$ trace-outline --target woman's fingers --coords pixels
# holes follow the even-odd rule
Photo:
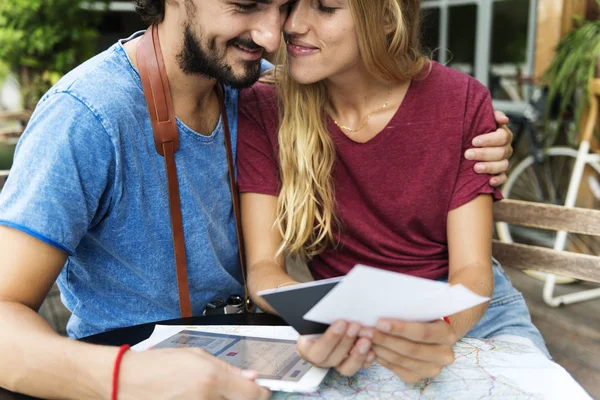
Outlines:
[[[334,367],[338,364],[332,364],[332,360],[339,358],[345,351],[346,356],[350,350],[351,345],[348,345],[349,340],[347,336],[347,332],[350,325],[344,321],[337,321],[332,324],[322,336],[316,339],[311,339],[304,337],[299,337],[297,348],[301,357],[317,366],[326,367]]]
[[[369,339],[361,338],[355,343],[350,352],[350,354],[335,368],[342,376],[352,376],[367,364],[370,365],[374,359],[374,353],[370,351],[371,347],[371,343]],[[371,354],[371,362],[367,361],[369,356]]]

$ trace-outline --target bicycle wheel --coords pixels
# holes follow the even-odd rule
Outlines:
[[[529,156],[517,164],[510,173],[507,181],[502,190],[504,197],[510,199],[545,203],[564,204],[569,183],[578,152],[574,149],[563,147],[554,147],[547,150],[545,159],[541,170],[545,173],[540,173],[540,166],[535,164],[533,156]],[[556,231],[510,225],[502,222],[497,222],[496,227],[500,241],[510,243],[515,242],[553,248],[556,236]],[[600,207],[600,164],[596,159],[586,163],[575,206],[583,208],[591,208],[595,209]],[[600,254],[600,238],[588,235],[568,233],[565,250],[585,254],[596,255]],[[568,279],[557,279],[557,283],[565,283],[572,280]]]

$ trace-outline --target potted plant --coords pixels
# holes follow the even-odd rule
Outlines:
[[[558,105],[558,121],[557,126],[561,126],[563,116],[569,107],[573,107],[574,117],[574,124],[569,136],[572,142],[575,133],[579,131],[579,125],[582,118],[582,114],[589,102],[589,91],[588,85],[591,80],[600,73],[600,19],[588,20],[579,15],[575,20],[574,29],[561,39],[557,47],[556,55],[544,76],[543,80],[548,86],[547,120],[553,104]],[[595,0],[595,7],[600,8],[600,0]]]
[[[0,85],[10,72],[19,82],[24,113],[18,114],[16,119],[7,120],[6,115],[0,121],[0,170],[10,167],[15,141],[18,131],[23,129],[22,122],[26,122],[25,116],[34,108],[40,97],[68,71],[95,53],[95,39],[97,35],[96,25],[103,14],[91,10],[93,1],[89,0],[1,0],[0,5]]]

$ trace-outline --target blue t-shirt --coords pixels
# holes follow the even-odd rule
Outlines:
[[[139,75],[119,42],[69,73],[41,99],[18,145],[11,174],[0,195],[0,224],[18,229],[68,253],[69,257],[58,279],[62,300],[72,314],[67,326],[68,335],[76,338],[119,327],[180,317],[164,160],[155,150],[153,134]],[[175,156],[181,201],[189,283],[194,315],[200,315],[208,301],[243,293],[222,123],[208,136],[197,134],[178,120],[180,146]],[[236,150],[238,91],[225,87],[225,97],[234,155]]]

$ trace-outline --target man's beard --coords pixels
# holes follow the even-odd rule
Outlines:
[[[183,48],[177,56],[178,63],[183,72],[187,74],[198,75],[202,75],[211,79],[215,79],[220,82],[234,88],[242,88],[249,87],[257,81],[260,75],[260,60],[244,62],[244,71],[243,75],[239,76],[235,74],[231,66],[225,62],[227,47],[239,44],[246,48],[253,49],[261,48],[250,40],[246,40],[237,38],[228,41],[222,55],[219,55],[216,46],[216,42],[213,38],[208,44],[208,49],[204,49],[200,41],[193,33],[188,23],[184,27],[184,37]]]

